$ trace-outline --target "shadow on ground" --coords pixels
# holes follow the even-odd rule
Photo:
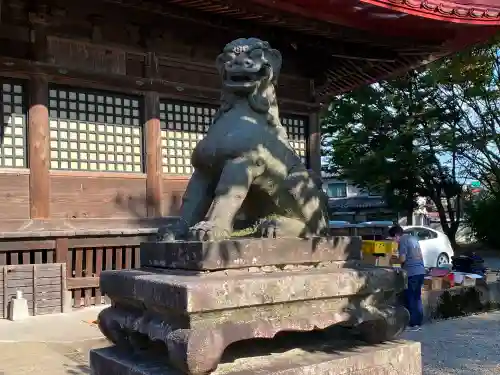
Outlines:
[[[105,339],[98,340],[92,340],[69,344],[48,344],[48,346],[56,352],[62,355],[72,362],[64,365],[66,374],[71,375],[91,375],[91,370],[89,364],[89,354],[90,350],[109,346],[111,344]]]

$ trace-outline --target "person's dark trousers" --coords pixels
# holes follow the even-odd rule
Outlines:
[[[416,275],[408,277],[408,287],[405,291],[405,296],[406,306],[410,314],[410,320],[409,325],[410,327],[422,325],[423,317],[423,308],[421,294],[422,288],[424,281],[424,275]]]

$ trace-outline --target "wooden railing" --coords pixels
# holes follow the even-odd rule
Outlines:
[[[67,290],[71,292],[72,304],[74,308],[98,305],[106,302],[99,290],[99,275],[104,270],[139,268],[140,264],[140,242],[147,240],[154,231],[149,228],[143,230],[109,231],[105,234],[95,232],[91,233],[77,232],[70,233],[62,232],[23,234],[23,237],[0,238],[0,265],[38,264],[55,263],[65,263],[67,272]]]

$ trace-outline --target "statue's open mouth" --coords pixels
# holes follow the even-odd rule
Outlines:
[[[237,92],[246,93],[255,89],[266,73],[266,70],[261,67],[256,67],[248,69],[239,68],[233,69],[226,69],[224,76],[224,86]]]
[[[235,86],[246,86],[246,87],[255,85],[259,78],[257,73],[239,72],[227,72],[226,74],[225,81],[226,85]]]
[[[233,75],[235,74],[231,75],[230,74],[229,80],[233,82],[247,82],[252,81],[254,80],[252,76],[247,74],[239,74]]]

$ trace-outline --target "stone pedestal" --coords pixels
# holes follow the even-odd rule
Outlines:
[[[264,353],[248,356],[248,349],[245,358],[231,359],[220,365],[212,375],[252,375],[257,373],[271,375],[307,375],[311,374],[338,375],[422,375],[421,351],[420,344],[415,342],[402,341],[386,343],[374,346],[365,346],[348,342],[338,342],[328,346],[324,345],[301,347],[280,352]],[[169,366],[160,360],[139,354],[120,350],[115,347],[90,351],[90,361],[93,375],[180,375],[179,371]]]
[[[361,265],[361,242],[358,236],[308,239],[245,239],[206,243],[194,242],[145,243],[141,247],[141,262],[143,267],[139,270],[105,271],[100,277],[101,290],[113,301],[113,306],[101,312],[99,322],[102,332],[118,346],[130,351],[146,351],[168,362],[170,366],[188,374],[203,374],[216,369],[226,348],[230,345],[248,339],[271,338],[281,331],[309,331],[339,324],[354,328],[366,342],[378,343],[394,339],[405,327],[408,321],[408,312],[396,304],[396,296],[404,289],[406,278],[404,273],[394,269]]]

